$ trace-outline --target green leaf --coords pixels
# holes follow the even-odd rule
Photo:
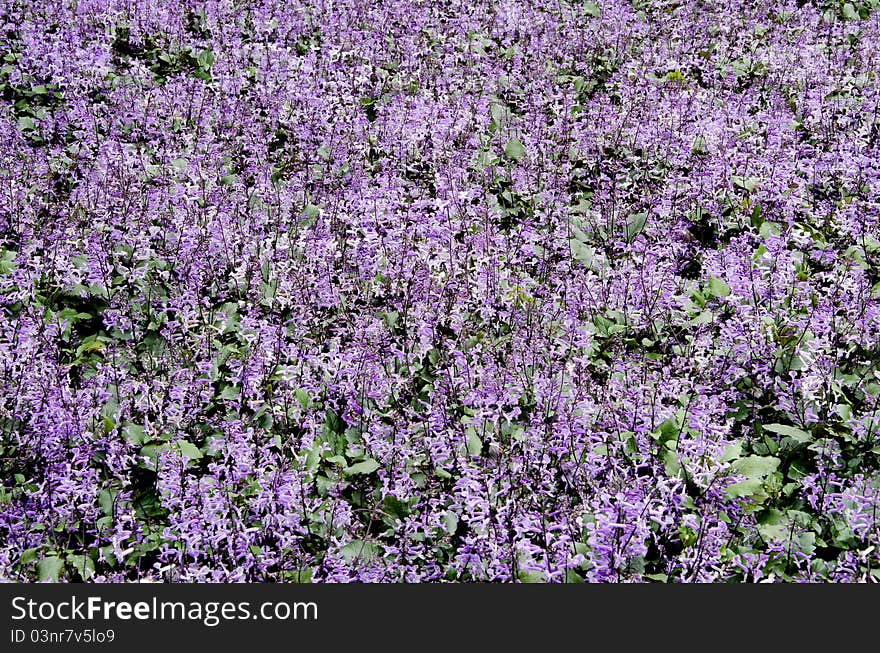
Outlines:
[[[490,106],[490,115],[492,120],[489,128],[491,132],[494,132],[503,124],[505,115],[505,110],[503,105],[493,102]]]
[[[681,429],[681,425],[678,420],[674,418],[664,420],[656,429],[650,433],[650,436],[662,445],[669,441],[674,440],[677,438]]]
[[[467,438],[466,442],[468,454],[472,456],[480,456],[482,451],[482,442],[480,438],[477,434],[474,428],[469,426],[467,429]]]
[[[521,570],[518,574],[518,578],[521,583],[534,584],[544,583],[546,579],[543,573],[537,570]]]
[[[448,534],[454,534],[458,527],[458,518],[456,514],[451,511],[447,511],[444,516],[443,519],[444,528]]]
[[[37,564],[37,572],[39,581],[49,581],[56,582],[60,574],[64,567],[64,561],[60,558],[56,556],[50,556],[40,560]]]
[[[800,443],[807,443],[813,441],[813,436],[799,428],[793,426],[778,424],[763,424],[763,429],[786,437],[790,437]]]
[[[35,122],[32,117],[27,116],[23,116],[18,119],[18,128],[24,131],[34,130],[37,127]]]
[[[307,584],[312,582],[313,569],[309,568],[302,569],[284,572],[285,579],[291,582],[301,584]]]
[[[666,449],[662,456],[666,475],[672,478],[674,478],[678,476],[681,470],[681,466],[678,460],[678,456],[676,452],[668,449]]]
[[[23,551],[20,557],[20,564],[24,565],[36,560],[39,548],[34,548],[30,548]]]
[[[689,321],[689,324],[696,326],[697,325],[711,323],[714,319],[714,315],[711,311],[705,310],[702,311]]]
[[[308,220],[313,221],[319,217],[322,209],[318,206],[313,204],[309,204],[302,210],[302,215],[306,217]]]
[[[569,240],[572,256],[587,267],[591,267],[593,263],[596,252],[594,248],[574,238]]]
[[[702,155],[707,153],[707,142],[704,136],[698,135],[694,140],[691,150],[693,154],[698,155]]]
[[[780,462],[779,458],[768,456],[758,456],[753,455],[734,461],[731,466],[737,471],[745,476],[749,479],[763,479],[776,471],[779,466]]]
[[[733,185],[748,192],[755,190],[760,183],[760,179],[752,177],[734,176],[731,179]]]
[[[766,239],[772,236],[781,234],[781,229],[778,223],[770,221],[765,221],[761,223],[759,230],[759,234],[761,238]]]
[[[107,338],[101,336],[91,335],[84,338],[81,344],[77,347],[76,352],[77,359],[81,357],[85,354],[90,354],[99,353],[104,350]]]
[[[741,482],[735,483],[727,487],[726,493],[729,498],[751,497],[763,488],[763,481],[756,479],[750,479]]]
[[[239,394],[239,387],[236,385],[228,385],[224,387],[220,394],[220,399],[230,400],[234,400],[238,398]]]
[[[73,567],[84,581],[89,580],[95,573],[95,567],[94,562],[90,557],[83,555],[75,555],[77,556],[72,556],[70,560]]]
[[[368,562],[380,556],[382,552],[381,548],[374,543],[366,540],[354,540],[340,548],[340,554],[347,563],[357,562]]]
[[[564,579],[565,577],[565,583],[570,584],[582,584],[586,581],[573,569],[566,569]]]
[[[742,446],[740,442],[735,442],[725,447],[722,457],[722,462],[729,462],[737,459],[741,456],[742,452]]]
[[[813,532],[805,532],[798,535],[797,540],[799,547],[803,553],[810,557],[816,548],[816,534]]]
[[[151,444],[140,447],[140,455],[147,459],[142,465],[149,469],[155,470],[160,456],[169,449],[169,445],[166,443],[161,445]]]
[[[347,460],[344,456],[340,455],[325,455],[324,459],[328,462],[332,464],[336,465],[340,467],[347,468]]]
[[[203,454],[200,449],[193,444],[186,440],[178,440],[176,443],[177,448],[184,457],[190,460],[196,460],[202,458]]]
[[[352,465],[344,469],[344,473],[347,475],[364,475],[373,473],[381,466],[377,461],[371,458],[368,458],[363,461]]]
[[[601,12],[600,8],[596,2],[589,1],[584,3],[584,12],[593,17],[599,17]]]
[[[391,495],[389,495],[384,498],[382,503],[385,514],[386,523],[394,524],[394,520],[403,520],[409,515],[411,510],[408,501],[401,500]]]
[[[644,212],[629,214],[625,229],[627,242],[633,240],[644,228],[646,224],[648,214]]]
[[[197,60],[199,67],[205,69],[210,68],[214,61],[214,56],[212,50],[204,50],[198,55]]]
[[[311,399],[309,394],[306,390],[302,388],[297,388],[294,392],[296,398],[298,402],[304,410],[308,409],[311,404]]]
[[[710,276],[708,283],[708,291],[711,296],[716,297],[725,297],[730,295],[731,290],[728,284],[718,277]]]
[[[114,511],[114,504],[117,491],[105,489],[98,494],[98,503],[104,515],[108,516],[112,516]]]
[[[310,471],[316,470],[321,459],[320,450],[321,445],[320,441],[316,441],[314,446],[307,452],[305,460],[305,468]]]
[[[146,433],[144,427],[136,424],[128,424],[125,428],[125,437],[130,443],[138,445],[146,444],[147,440]]]
[[[12,271],[15,267],[15,260],[16,256],[15,251],[0,249],[0,275],[5,275]]]
[[[452,475],[446,470],[440,467],[436,467],[434,471],[435,475],[439,478],[444,480],[448,480],[452,478]]]
[[[525,155],[525,148],[522,142],[516,138],[512,138],[505,144],[504,153],[508,158],[518,161]]]

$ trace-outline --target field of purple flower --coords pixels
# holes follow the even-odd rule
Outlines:
[[[880,0],[794,0],[733,3],[710,0],[297,1],[247,0],[3,0],[0,14],[0,580],[386,582],[447,581],[597,582],[880,581]]]

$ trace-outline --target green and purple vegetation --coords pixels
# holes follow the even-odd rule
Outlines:
[[[0,28],[0,578],[11,581],[612,582],[877,582],[880,573],[880,0],[715,1],[709,0],[498,1],[1,0]]]

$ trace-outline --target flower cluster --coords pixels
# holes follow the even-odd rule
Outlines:
[[[205,0],[7,0],[0,8],[0,574],[5,580],[382,582],[467,581],[578,582],[879,581],[880,566],[880,0],[767,0],[739,3],[698,0],[336,0]]]

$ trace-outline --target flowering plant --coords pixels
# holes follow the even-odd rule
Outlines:
[[[768,0],[740,3],[675,0],[338,1],[182,0],[7,1],[0,12],[0,577],[7,580],[385,582],[458,581],[584,582],[877,581],[880,577],[880,352],[879,0]]]

